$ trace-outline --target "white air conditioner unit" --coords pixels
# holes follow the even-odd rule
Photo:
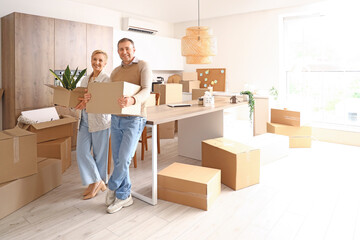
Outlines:
[[[153,23],[148,21],[132,18],[128,17],[123,19],[123,30],[133,31],[145,33],[150,34],[156,34],[158,31],[156,25]]]

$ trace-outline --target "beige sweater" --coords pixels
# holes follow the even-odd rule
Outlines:
[[[141,60],[137,60],[136,57],[130,65],[121,65],[115,68],[112,72],[110,76],[110,81],[112,82],[121,81],[125,81],[131,83],[136,84],[141,86],[141,90],[137,94],[133,96],[135,100],[135,104],[141,104],[141,116],[146,118],[146,112],[145,103],[150,94],[151,89],[152,77],[152,72],[147,62]]]

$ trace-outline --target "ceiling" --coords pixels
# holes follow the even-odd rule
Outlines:
[[[131,0],[133,1],[125,0],[70,0],[72,1],[95,6],[114,10],[133,15],[136,15],[153,19],[172,23],[176,23],[197,20],[198,14],[198,0]],[[323,0],[224,0],[220,1],[214,0],[200,0],[200,19],[212,18],[237,14],[255,11],[266,10],[285,7],[290,7],[310,3],[318,2]]]

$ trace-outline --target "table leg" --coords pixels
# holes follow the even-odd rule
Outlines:
[[[139,193],[132,191],[132,195],[137,198],[152,205],[156,205],[157,203],[157,125],[147,125],[147,127],[151,127],[152,129],[152,198],[150,198]]]

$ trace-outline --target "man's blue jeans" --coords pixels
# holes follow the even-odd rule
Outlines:
[[[116,197],[119,199],[127,199],[131,192],[131,183],[129,173],[129,167],[131,163],[132,158],[136,150],[139,139],[144,128],[146,123],[146,119],[142,117],[134,116],[120,116],[112,115],[111,124],[111,141],[112,153],[114,164],[114,169],[108,183],[109,190],[115,191]]]

